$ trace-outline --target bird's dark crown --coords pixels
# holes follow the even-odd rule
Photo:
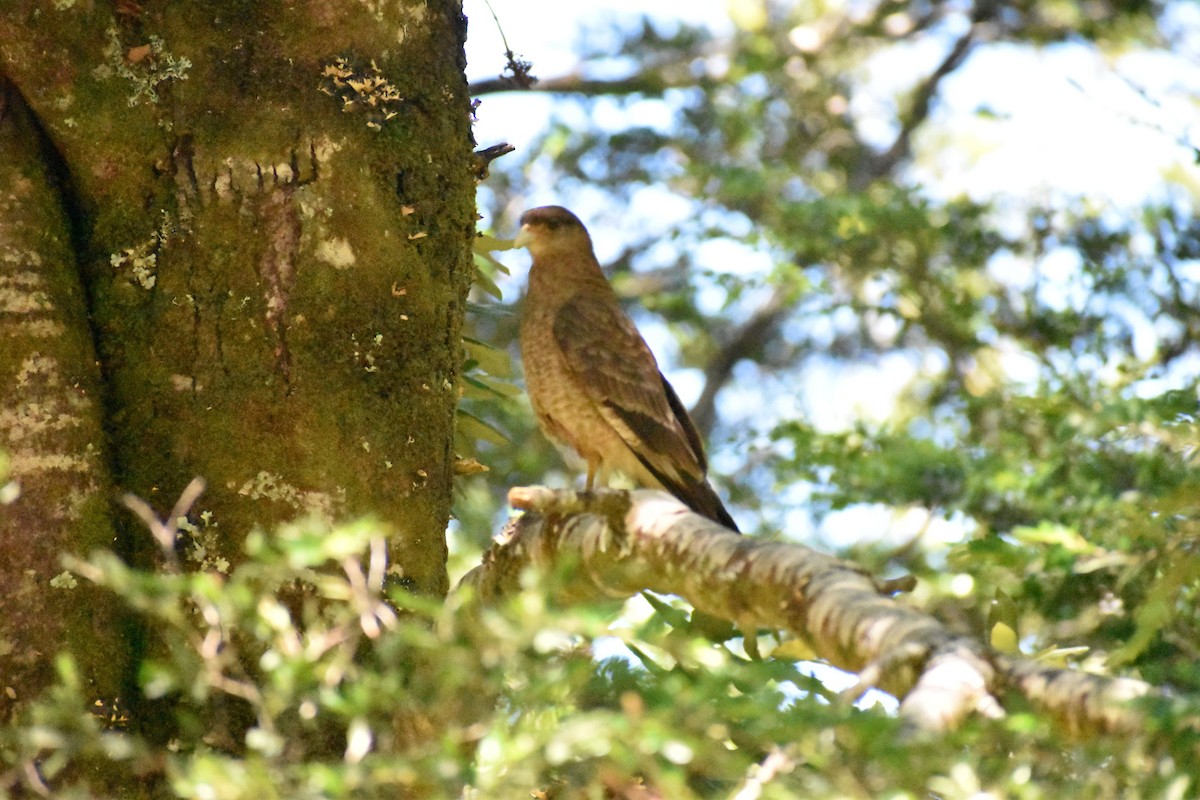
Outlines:
[[[544,206],[531,209],[525,212],[520,219],[520,225],[542,226],[553,231],[561,228],[572,227],[583,228],[582,223],[572,212],[560,206]]]

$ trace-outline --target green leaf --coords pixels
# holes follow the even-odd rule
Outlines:
[[[466,375],[462,376],[463,397],[474,400],[503,399],[509,399],[522,395],[522,389],[514,384],[497,381],[490,381],[485,378]]]
[[[485,292],[498,300],[503,299],[503,293],[494,281],[480,265],[481,256],[478,254],[475,255],[476,268],[473,283]]]
[[[513,372],[511,358],[507,352],[468,336],[463,336],[463,343],[469,357],[487,374],[497,378],[507,378],[512,376]]]
[[[489,252],[505,251],[514,249],[514,240],[510,239],[501,239],[485,234],[478,234],[475,238],[473,246],[473,251],[477,254],[486,256]],[[501,269],[508,275],[508,269],[494,259],[490,259]]]
[[[456,412],[456,432],[472,440],[483,441],[498,445],[504,445],[512,443],[509,437],[495,427],[476,416],[460,408]]]
[[[1152,586],[1146,599],[1138,608],[1136,614],[1136,627],[1133,635],[1126,644],[1113,652],[1109,657],[1108,663],[1113,666],[1120,666],[1136,660],[1150,645],[1164,627],[1174,619],[1179,612],[1180,593],[1187,587],[1192,586],[1200,577],[1200,556],[1194,553],[1181,552],[1175,554],[1175,558],[1166,561],[1170,566],[1166,571]]]

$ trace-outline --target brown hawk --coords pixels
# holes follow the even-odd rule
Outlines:
[[[620,471],[642,486],[665,489],[692,509],[736,531],[737,526],[706,478],[707,462],[700,436],[678,396],[659,370],[653,353],[621,307],[594,255],[590,236],[578,218],[564,207],[546,206],[525,212],[515,245],[528,248],[533,257],[520,332],[520,343],[528,393],[541,428],[548,437],[575,450],[588,464],[587,489],[613,471]]]

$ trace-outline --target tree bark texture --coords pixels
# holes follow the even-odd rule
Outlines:
[[[437,594],[447,590],[444,535],[451,497],[453,424],[474,219],[470,102],[463,73],[465,24],[458,2],[383,3],[33,2],[8,3],[0,19],[0,72],[9,82],[0,148],[0,295],[4,308],[2,449],[11,453],[19,499],[0,507],[0,548],[8,555],[0,563],[0,680],[20,696],[35,688],[11,684],[11,662],[60,648],[67,623],[37,627],[14,610],[43,614],[68,593],[50,586],[61,553],[111,545],[137,563],[154,558],[151,537],[126,512],[112,513],[117,492],[137,493],[164,515],[192,476],[204,476],[209,488],[190,514],[178,547],[182,561],[217,570],[239,557],[248,530],[309,513],[335,519],[371,513],[392,529],[390,576],[414,591]],[[95,650],[113,662],[121,645],[111,637]]]
[[[51,176],[44,163],[33,119],[14,97],[2,93],[0,117],[0,355],[0,440],[7,456],[0,521],[0,718],[7,719],[9,709],[51,678],[51,657],[67,638],[106,640],[116,619],[105,596],[62,570],[58,556],[68,548],[79,550],[115,546],[115,530],[108,501],[111,491],[105,455],[100,383],[69,226]],[[112,688],[118,684],[120,664],[98,648],[85,648],[77,654],[98,685]]]

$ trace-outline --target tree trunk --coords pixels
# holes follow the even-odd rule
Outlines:
[[[474,218],[469,109],[462,48],[466,25],[457,2],[374,4],[30,2],[11,4],[0,17],[0,70],[10,83],[0,143],[0,296],[4,313],[2,448],[10,453],[21,498],[0,508],[0,643],[0,673],[8,699],[28,697],[46,678],[15,666],[44,660],[103,608],[50,583],[62,571],[57,554],[110,545],[141,564],[153,557],[151,537],[128,513],[112,514],[114,491],[136,493],[165,515],[192,476],[204,476],[209,488],[193,509],[178,546],[183,562],[216,570],[239,558],[246,532],[309,513],[334,520],[371,513],[390,530],[391,575],[416,592],[438,594],[447,590],[445,532],[451,496],[453,423]],[[114,623],[95,638],[71,644],[97,662],[86,669],[103,696],[129,656]]]

